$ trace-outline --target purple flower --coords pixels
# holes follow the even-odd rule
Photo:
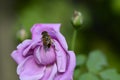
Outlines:
[[[72,80],[74,69],[76,64],[76,60],[75,55],[73,51],[68,51],[68,47],[66,41],[64,37],[60,32],[59,30],[60,28],[60,24],[36,24],[31,28],[32,38],[33,39],[29,39],[24,41],[20,44],[17,46],[17,50],[14,50],[11,55],[13,59],[17,62],[18,66],[17,69],[17,73],[19,76],[20,80]],[[48,33],[47,34],[47,36],[42,34],[44,32]]]

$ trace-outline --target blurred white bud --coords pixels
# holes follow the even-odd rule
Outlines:
[[[19,40],[22,41],[28,38],[28,34],[26,30],[23,28],[21,28],[17,33],[17,35],[16,35]]]

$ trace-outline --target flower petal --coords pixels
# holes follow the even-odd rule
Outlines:
[[[32,40],[26,39],[28,40],[25,40],[17,46],[17,49],[22,49],[22,50],[27,47],[27,46],[31,44]]]
[[[53,31],[54,31],[58,32],[60,27],[60,24],[37,24],[33,25],[33,27],[31,29],[32,35],[32,39],[35,40],[40,40],[41,36],[41,33],[44,31],[48,31],[49,33]]]
[[[36,64],[35,60],[34,62],[34,57],[32,56],[28,56],[22,63],[18,65],[17,69],[17,73],[20,77],[20,80],[38,80],[42,78],[44,74],[45,68],[47,67],[40,65]]]
[[[35,61],[39,63],[37,64],[50,65],[48,64],[53,64],[55,62],[56,58],[54,49],[51,47],[50,46],[49,50],[45,51],[44,46],[40,46],[42,47],[37,47],[35,50],[34,54],[37,61]]]
[[[55,49],[57,62],[58,71],[61,72],[65,72],[66,71],[67,61],[67,57],[66,53],[59,43],[55,40],[54,41],[55,47],[56,51]]]
[[[25,57],[22,55],[24,49],[30,45],[32,41],[30,40],[26,40],[24,41],[17,46],[17,50],[14,50],[11,55],[12,57],[18,64],[23,61]]]
[[[60,24],[35,24],[32,28],[31,30],[32,34],[32,40],[40,40],[42,37],[41,33],[44,31],[47,31],[51,37],[59,41],[60,43],[63,47],[64,48],[67,50],[68,48],[67,43],[64,37],[60,32],[59,29],[60,31]]]
[[[35,46],[39,45],[38,41],[32,41],[32,42],[25,50],[24,48],[23,55],[24,56],[28,55],[33,54],[33,50],[32,50]]]
[[[72,80],[72,78],[74,70],[76,64],[76,60],[75,55],[73,51],[68,51],[68,55],[69,53],[68,57],[69,55],[68,62],[69,60],[68,65],[66,72],[64,73],[58,73],[58,74],[55,79],[56,80]]]
[[[22,53],[17,50],[14,50],[11,55],[11,57],[15,60],[17,64],[19,64],[26,58],[22,56]]]
[[[55,63],[53,65],[49,66],[47,66],[45,73],[42,79],[40,80],[54,80],[54,78],[57,72],[57,67]]]
[[[68,48],[67,43],[64,37],[61,33],[57,33],[55,34],[57,39],[64,49],[67,50]]]

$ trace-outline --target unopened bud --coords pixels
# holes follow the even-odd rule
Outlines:
[[[21,28],[17,33],[17,38],[21,41],[22,41],[28,38],[28,34],[26,30],[23,28]]]
[[[74,28],[77,29],[81,27],[83,23],[83,18],[81,13],[77,11],[74,11],[74,14],[72,18],[72,23]]]

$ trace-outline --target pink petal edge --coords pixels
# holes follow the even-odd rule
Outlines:
[[[45,66],[37,65],[35,61],[34,62],[34,57],[32,56],[28,56],[23,62],[18,65],[17,69],[17,73],[20,77],[20,80],[38,80],[42,78],[44,74],[44,72],[46,68]]]

